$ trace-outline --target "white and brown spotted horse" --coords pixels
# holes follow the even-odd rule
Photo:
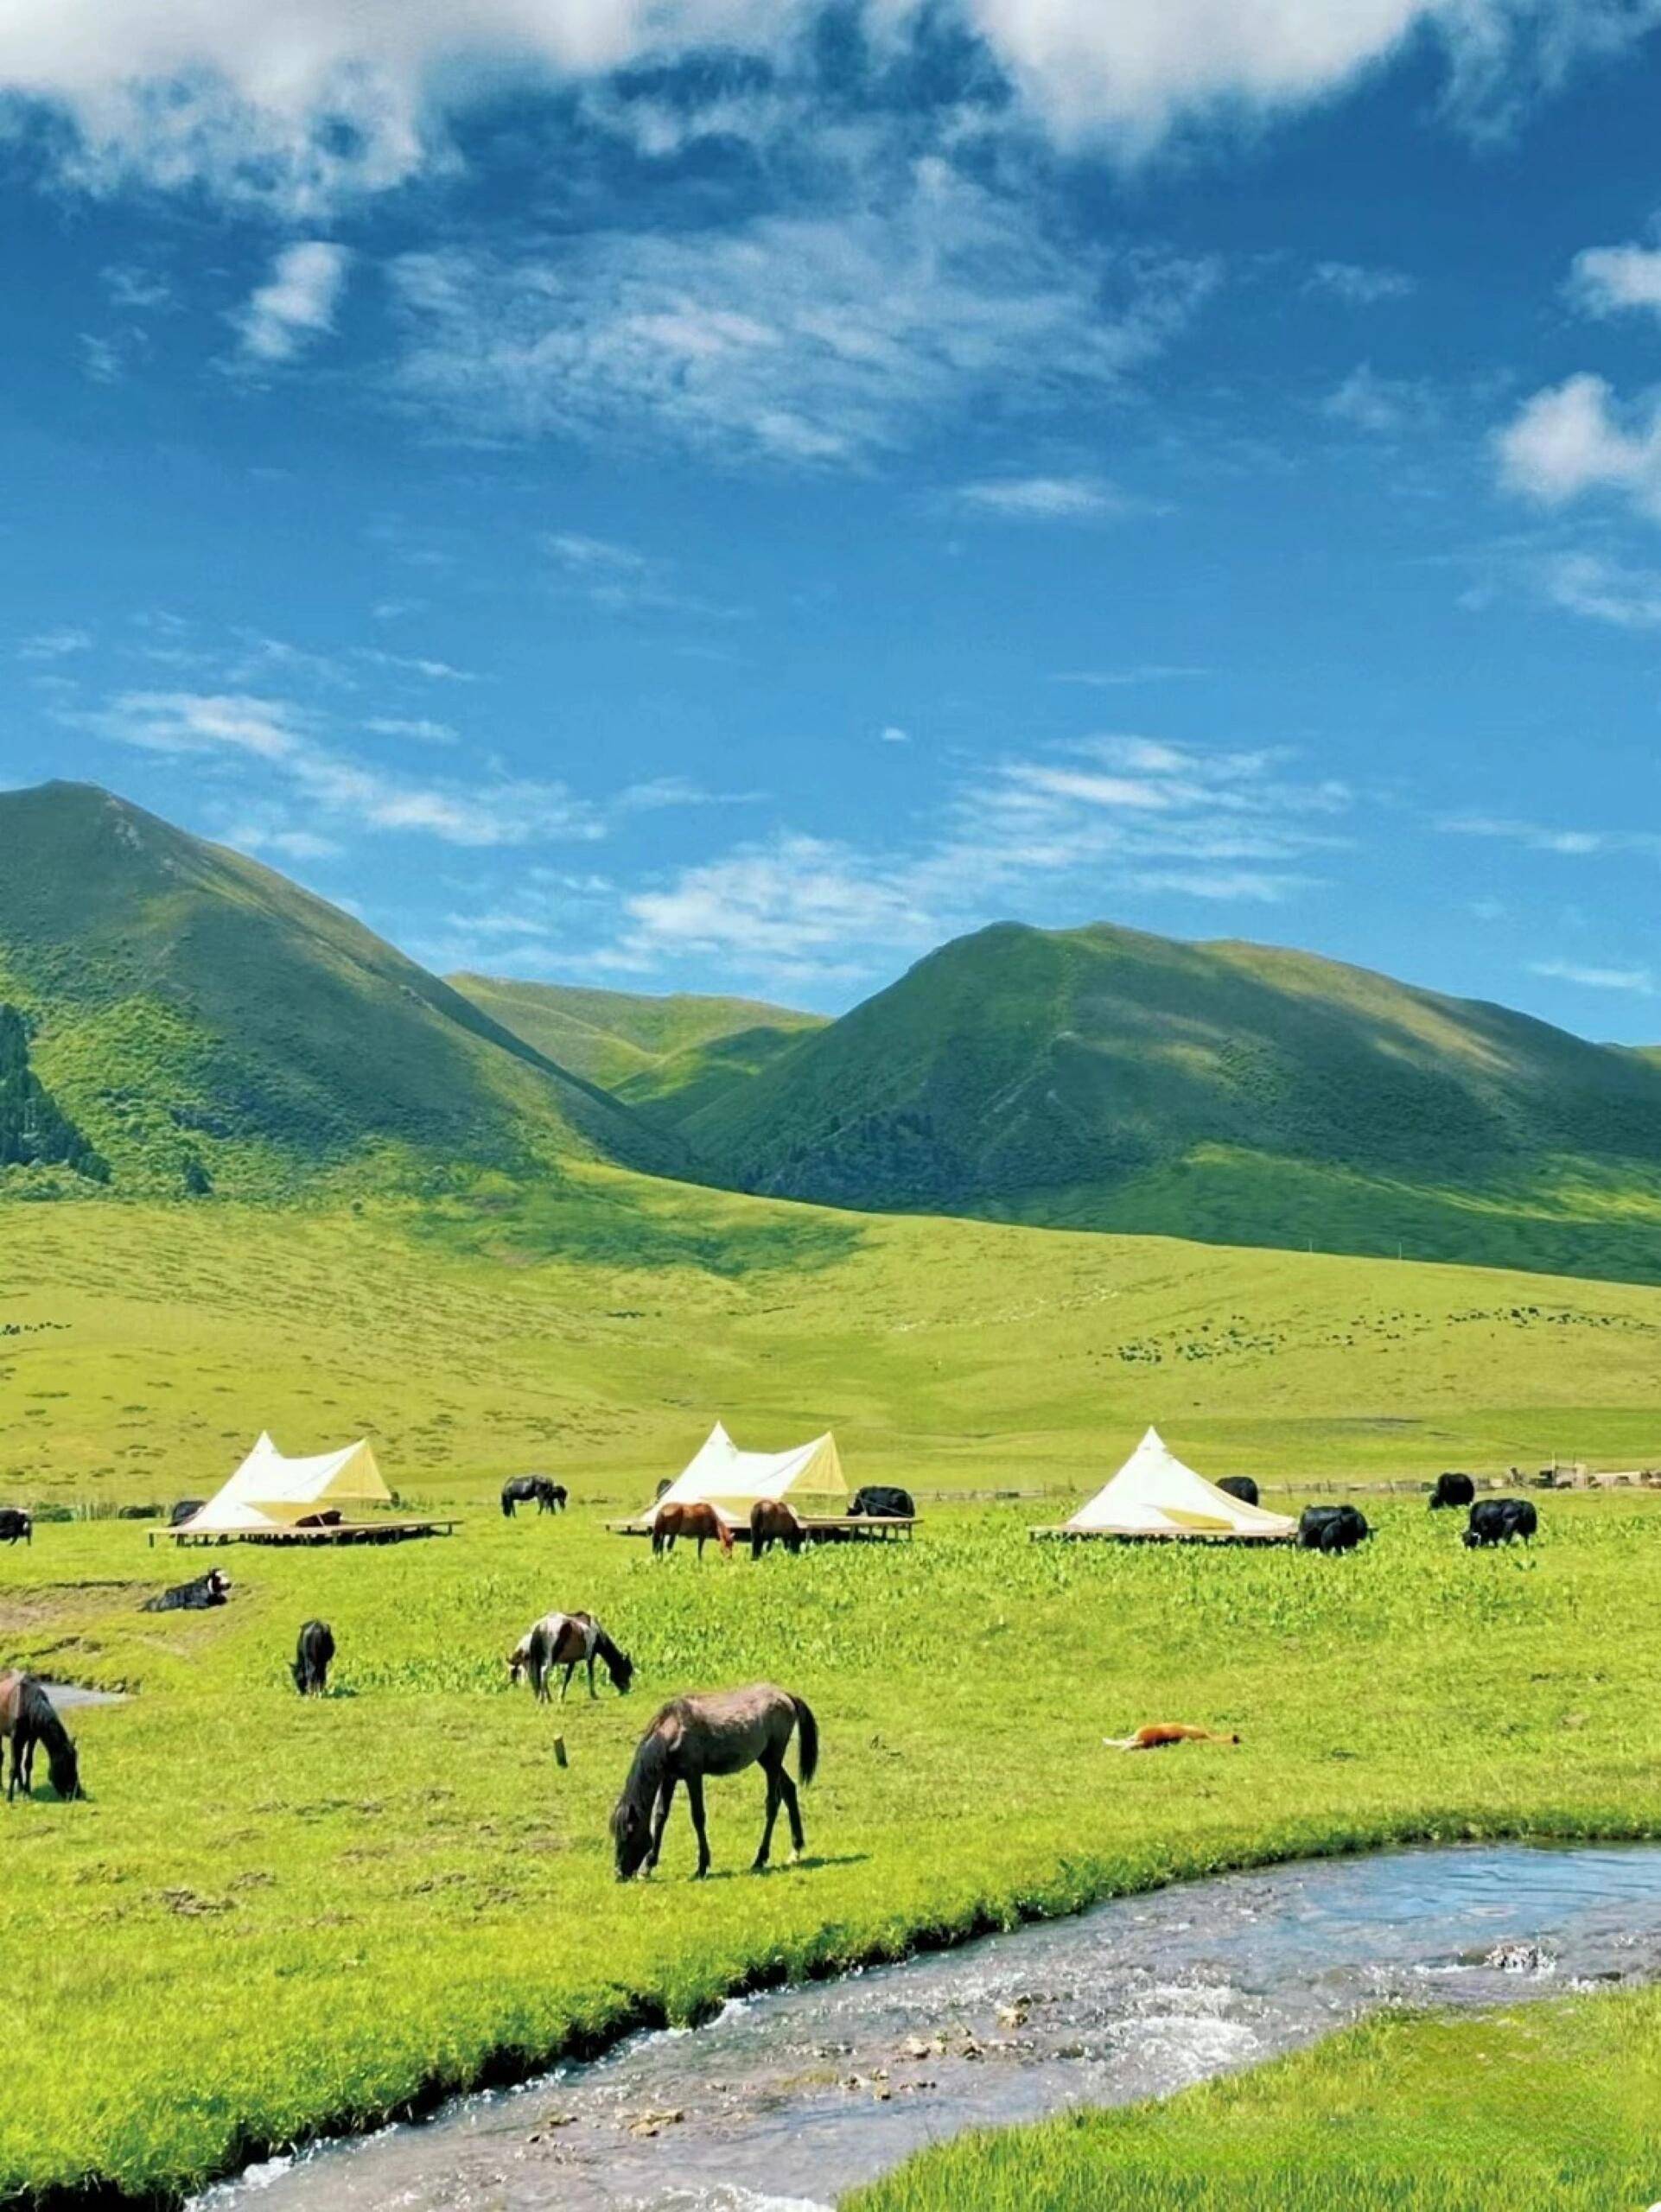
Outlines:
[[[596,1618],[584,1612],[568,1613],[555,1611],[544,1616],[525,1633],[506,1661],[513,1682],[528,1676],[538,1701],[549,1701],[548,1678],[557,1666],[565,1669],[558,1700],[563,1704],[576,1667],[586,1663],[589,1696],[595,1699],[595,1665],[596,1658],[605,1662],[613,1684],[621,1694],[629,1692],[634,1667],[629,1656],[620,1649]]]

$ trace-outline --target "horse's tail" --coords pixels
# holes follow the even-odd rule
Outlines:
[[[811,1783],[817,1771],[819,1749],[818,1727],[815,1715],[805,1700],[792,1694],[791,1701],[795,1713],[799,1734],[800,1781],[805,1787]]]

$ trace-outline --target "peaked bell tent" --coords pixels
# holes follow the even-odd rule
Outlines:
[[[291,1528],[313,1515],[353,1505],[391,1503],[370,1445],[364,1440],[327,1454],[299,1459],[284,1459],[266,1433],[262,1434],[246,1459],[218,1493],[174,1533],[180,1535],[252,1534]]]
[[[1291,1518],[1248,1504],[1216,1487],[1178,1459],[1151,1426],[1135,1452],[1106,1485],[1060,1529],[1034,1531],[1038,1535],[1274,1541],[1291,1539],[1297,1525]]]
[[[640,1519],[648,1528],[665,1503],[709,1503],[731,1526],[747,1524],[751,1507],[759,1500],[786,1500],[805,1516],[845,1510],[848,1491],[834,1436],[829,1432],[793,1449],[774,1454],[741,1451],[735,1444],[719,1421],[702,1447],[678,1478]]]

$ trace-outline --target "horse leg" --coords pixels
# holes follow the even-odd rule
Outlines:
[[[672,1805],[677,1778],[671,1774],[661,1784],[648,1855],[645,1862],[645,1872],[655,1870],[659,1861],[663,1837]]]
[[[705,1820],[702,1776],[692,1774],[685,1777],[689,1803],[698,1843],[698,1861],[695,1878],[703,1879],[707,1874],[711,1862]]]
[[[790,1825],[792,1842],[792,1864],[805,1851],[805,1835],[801,1819],[797,1786],[786,1770],[781,1755],[778,1772],[779,1783]]]
[[[576,1662],[573,1661],[566,1666],[558,1701],[563,1705],[565,1701]],[[590,1675],[590,1693],[592,1695],[592,1681]]]
[[[781,1796],[780,1769],[770,1764],[765,1769],[767,1789],[765,1824],[761,1838],[752,1867],[752,1872],[766,1872],[769,1860],[771,1842]]]
[[[587,1669],[589,1694],[592,1701],[597,1698],[595,1684],[595,1656],[590,1653],[587,1663]],[[568,1670],[568,1683],[570,1678]]]

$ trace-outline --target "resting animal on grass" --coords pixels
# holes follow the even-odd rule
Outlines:
[[[1103,1738],[1104,1745],[1126,1751],[1150,1751],[1193,1741],[1219,1742],[1238,1745],[1243,1738],[1237,1733],[1222,1734],[1186,1724],[1147,1724],[1130,1737],[1123,1738]]]
[[[1533,1502],[1525,1499],[1501,1498],[1480,1502],[1472,1506],[1468,1525],[1462,1537],[1467,1548],[1495,1546],[1517,1540],[1531,1541],[1537,1529],[1537,1513]]]
[[[748,1522],[753,1560],[760,1560],[775,1542],[782,1542],[791,1555],[799,1554],[804,1546],[805,1532],[800,1520],[790,1505],[783,1501],[759,1500],[752,1508]]]
[[[1431,1510],[1470,1507],[1475,1497],[1474,1483],[1467,1474],[1446,1471],[1439,1475],[1429,1497],[1429,1506]]]
[[[661,1504],[656,1509],[652,1523],[652,1549],[654,1556],[671,1551],[678,1538],[697,1541],[698,1559],[702,1558],[704,1544],[712,1539],[719,1541],[723,1554],[731,1554],[734,1539],[731,1529],[711,1505],[701,1503]]]
[[[314,1618],[305,1623],[299,1634],[296,1658],[290,1668],[297,1691],[302,1695],[326,1694],[329,1668],[335,1652],[334,1640],[328,1624]]]
[[[548,1702],[548,1680],[555,1667],[565,1668],[558,1701],[563,1704],[576,1666],[586,1662],[589,1697],[595,1699],[595,1665],[596,1656],[605,1662],[612,1682],[620,1694],[627,1694],[632,1683],[634,1662],[617,1645],[597,1619],[585,1612],[550,1612],[536,1623],[520,1640],[506,1662],[513,1682],[528,1676],[537,1701]]]
[[[12,1508],[0,1508],[0,1541],[12,1545],[20,1539],[32,1545],[32,1517],[25,1510]]]
[[[814,1778],[818,1756],[818,1725],[805,1701],[771,1684],[758,1683],[739,1690],[677,1698],[659,1710],[641,1739],[610,1824],[619,1879],[655,1869],[677,1783],[684,1782],[698,1846],[697,1879],[708,1873],[710,1859],[704,1815],[704,1778],[735,1774],[759,1762],[767,1777],[766,1822],[752,1871],[766,1870],[778,1809],[782,1802],[790,1823],[794,1858],[805,1848],[797,1789],[786,1770],[785,1758],[792,1732],[799,1734],[799,1776],[804,1788]]]
[[[539,1513],[563,1511],[568,1501],[568,1490],[546,1477],[524,1476],[509,1479],[503,1486],[500,1495],[501,1510],[505,1517],[513,1518],[517,1504],[535,1502]]]
[[[140,1609],[155,1613],[174,1610],[204,1610],[226,1604],[232,1585],[224,1571],[215,1568],[193,1580],[162,1592],[144,1602]]]
[[[205,1499],[184,1498],[175,1502],[169,1510],[168,1525],[171,1528],[177,1527],[194,1517],[207,1502]]]
[[[34,1677],[17,1669],[0,1673],[0,1744],[10,1738],[12,1751],[7,1799],[10,1802],[21,1783],[25,1796],[32,1796],[32,1775],[35,1744],[46,1745],[51,1786],[60,1798],[67,1800],[82,1796],[76,1749],[41,1682]]]
[[[856,1492],[848,1510],[850,1516],[874,1518],[915,1518],[915,1506],[911,1494],[901,1487],[888,1485],[866,1485]]]
[[[1259,1490],[1255,1479],[1249,1476],[1237,1475],[1221,1478],[1215,1486],[1224,1492],[1251,1506],[1256,1507],[1260,1503]]]

